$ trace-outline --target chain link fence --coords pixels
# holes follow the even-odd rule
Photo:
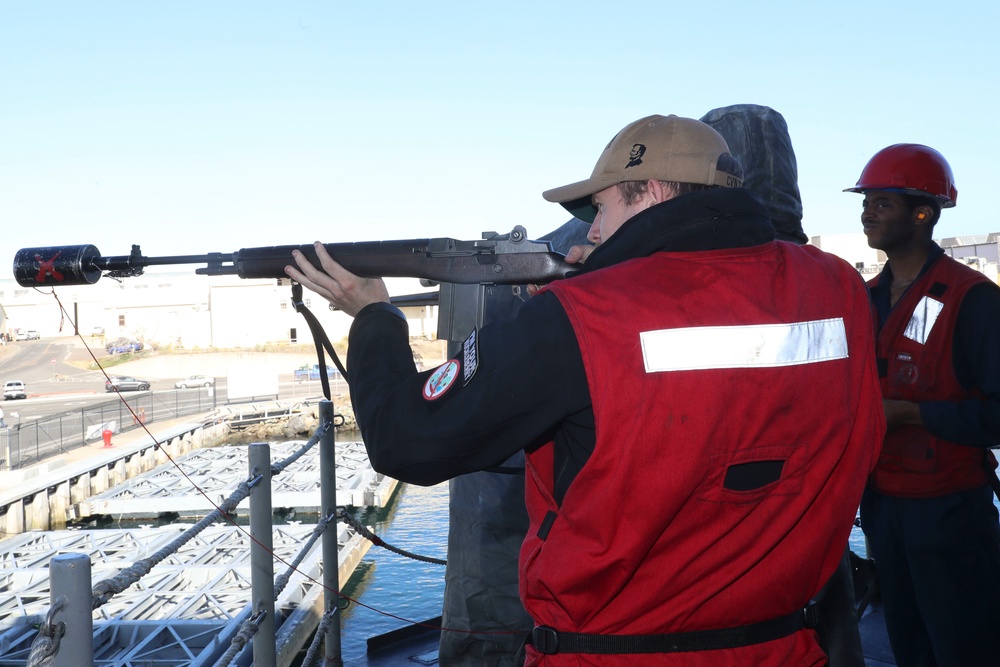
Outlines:
[[[8,417],[6,428],[0,428],[0,470],[12,470],[22,468],[38,462],[45,458],[103,440],[105,430],[113,434],[127,432],[157,422],[215,410],[218,404],[217,392],[212,388],[193,389],[143,392],[135,395],[119,394],[99,404],[79,409],[66,411],[34,421],[11,424]]]

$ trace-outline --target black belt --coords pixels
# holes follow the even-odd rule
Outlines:
[[[804,628],[815,628],[818,624],[818,605],[813,601],[806,607],[786,616],[753,624],[731,628],[666,634],[640,635],[608,635],[561,632],[546,626],[534,627],[529,642],[542,654],[570,653],[611,654],[666,653],[727,649],[762,643],[790,635]]]

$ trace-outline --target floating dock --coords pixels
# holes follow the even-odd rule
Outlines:
[[[251,613],[251,539],[247,529],[219,521],[205,529],[158,564],[137,583],[94,610],[95,665],[114,667],[154,664],[160,667],[210,667],[223,656]],[[28,531],[0,541],[0,667],[24,667],[50,607],[49,563],[58,553],[88,554],[92,565],[92,583],[111,578],[174,542],[191,525],[175,525],[118,529]],[[68,507],[69,520],[85,520],[96,516],[131,519],[208,516],[249,475],[246,446],[227,446],[196,450],[125,481],[104,492]],[[299,553],[314,531],[315,524],[293,522],[273,526],[274,571],[280,575],[297,556],[301,558],[275,602],[278,666],[289,666],[317,626],[324,610],[320,540],[304,555]],[[396,488],[396,481],[373,472],[361,442],[336,442],[337,504],[365,506],[387,504]],[[272,479],[272,505],[283,517],[317,514],[320,506],[319,444],[306,451]],[[346,582],[371,544],[339,521],[337,528],[339,581]],[[271,444],[271,461],[287,460],[305,441]],[[250,665],[244,650],[232,665]]]
[[[225,446],[193,451],[174,464],[167,463],[74,505],[69,509],[68,520],[77,521],[100,515],[133,519],[155,519],[165,515],[184,516],[205,516],[215,509],[216,504],[248,476],[247,448],[242,446]],[[378,474],[371,468],[363,442],[338,442],[336,446],[337,502],[340,506],[383,507],[395,488],[395,480]],[[272,506],[285,511],[318,514],[320,507],[320,479],[318,447],[314,447],[272,480]],[[290,441],[271,445],[272,460],[281,460],[290,456],[305,441]],[[250,501],[244,499],[239,508],[247,509]]]

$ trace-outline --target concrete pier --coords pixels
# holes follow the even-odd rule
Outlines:
[[[196,449],[220,442],[230,430],[226,423],[175,423],[158,430],[153,437],[141,431],[117,435],[113,447],[91,445],[24,470],[0,472],[0,531],[9,536],[32,530],[49,530],[65,527],[72,507],[127,480]]]

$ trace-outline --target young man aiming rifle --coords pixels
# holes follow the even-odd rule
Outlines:
[[[884,427],[879,398],[867,293],[854,268],[813,248],[775,241],[767,208],[740,186],[740,169],[721,136],[702,122],[674,116],[649,116],[624,127],[605,149],[589,179],[544,193],[573,212],[592,203],[593,235],[601,241],[576,274],[547,286],[513,317],[472,332],[458,355],[433,371],[417,373],[408,345],[408,327],[380,280],[354,277],[316,246],[322,271],[299,255],[287,274],[354,317],[348,354],[353,405],[374,468],[404,481],[427,485],[498,464],[523,447],[527,458],[526,502],[531,523],[521,554],[521,597],[536,626],[527,650],[527,664],[820,665],[826,660],[813,631],[810,600],[829,578],[843,554],[867,472],[874,464]]]

